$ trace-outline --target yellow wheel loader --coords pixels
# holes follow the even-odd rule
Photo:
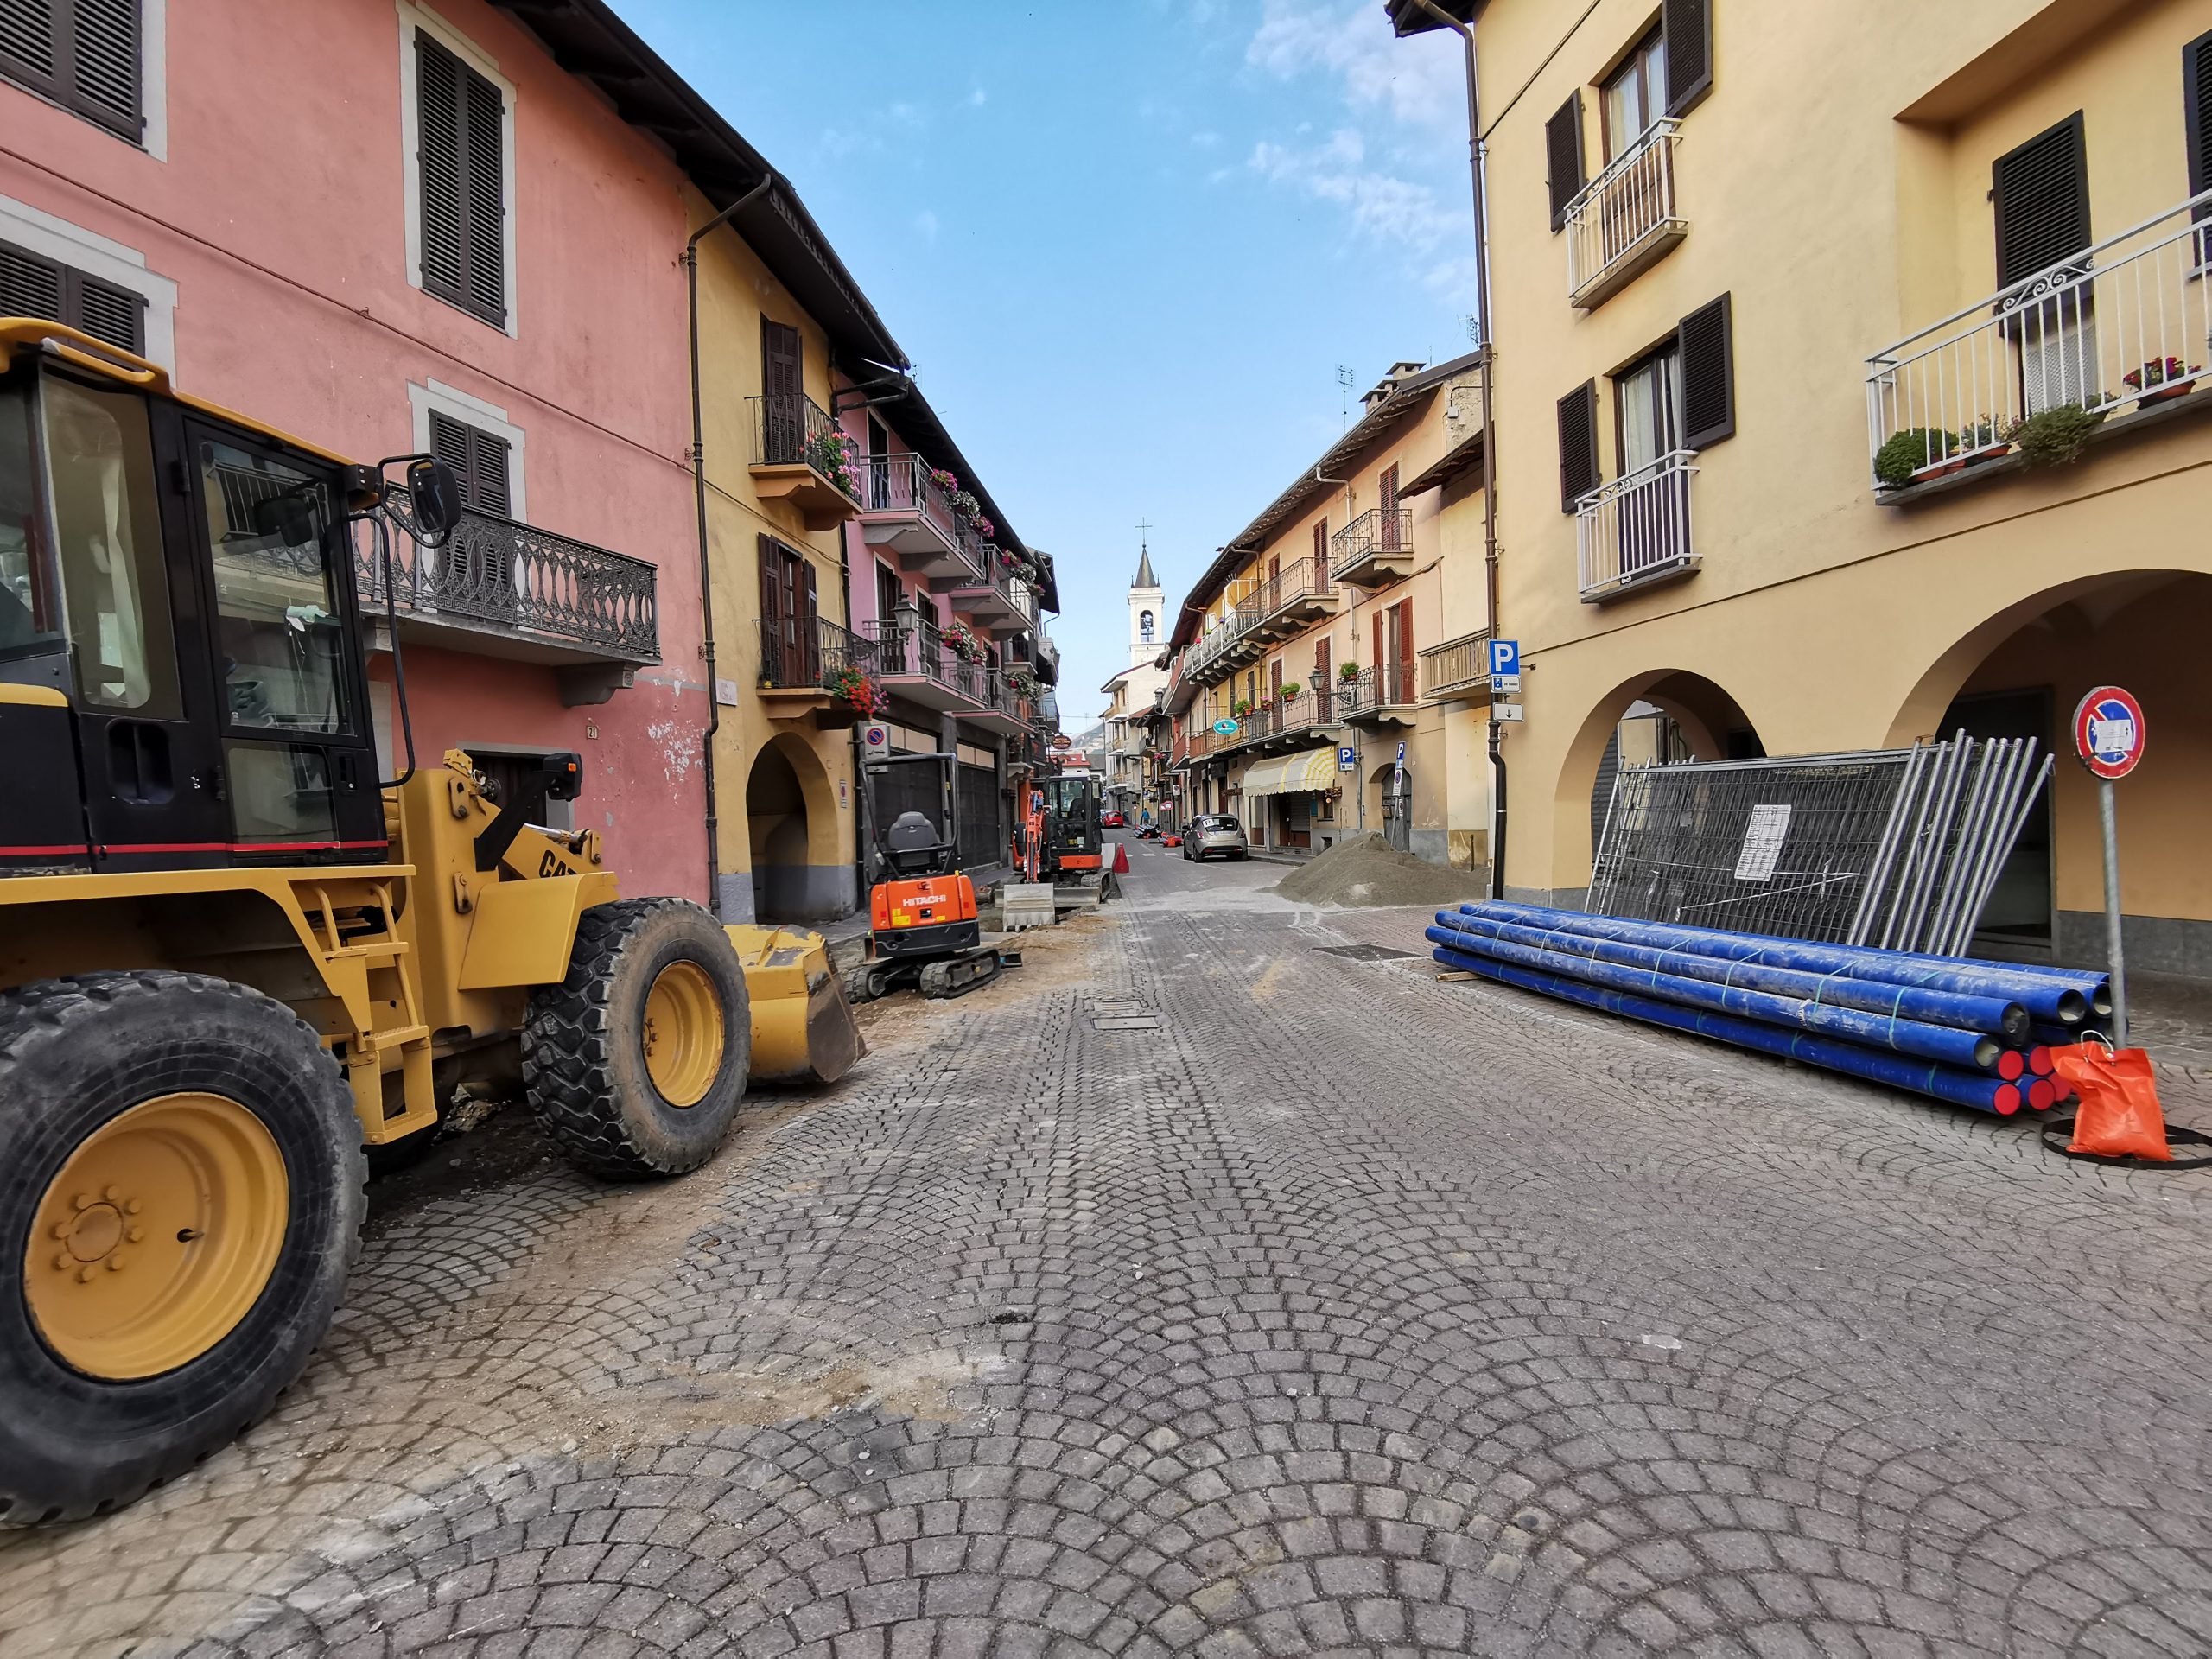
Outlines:
[[[577,755],[551,753],[495,784],[461,752],[416,768],[399,663],[393,664],[408,766],[380,782],[371,720],[356,558],[388,599],[393,531],[437,550],[460,518],[453,475],[427,456],[359,466],[171,390],[162,370],[54,323],[0,318],[0,1525],[86,1516],[118,1506],[204,1459],[268,1411],[320,1341],[340,1299],[363,1217],[365,1166],[425,1144],[457,1090],[522,1088],[553,1141],[582,1168],[613,1179],[674,1175],[713,1155],[750,1080],[835,1080],[858,1059],[862,1044],[818,935],[720,925],[686,899],[621,897],[594,834],[530,823],[541,801],[575,799],[583,778]]]

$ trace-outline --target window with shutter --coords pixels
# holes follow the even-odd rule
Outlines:
[[[420,30],[416,33],[422,284],[426,290],[502,328],[506,320],[505,163],[505,130],[504,98],[499,86],[466,64],[444,45]]]
[[[1559,401],[1557,417],[1563,512],[1574,513],[1580,499],[1598,486],[1599,481],[1597,426],[1597,395],[1595,380],[1588,381]]]
[[[2192,196],[2212,188],[2212,32],[2190,41],[2183,49],[2183,95],[2189,192]]]
[[[504,518],[511,517],[510,446],[506,440],[434,410],[429,416],[431,452],[453,470],[460,484],[463,505],[475,511]]]
[[[1665,106],[1668,116],[1681,117],[1707,96],[1713,83],[1712,0],[1662,0],[1662,25],[1666,41],[1669,91]]]
[[[1545,124],[1552,230],[1558,232],[1565,226],[1567,207],[1585,185],[1582,101],[1578,89]]]
[[[143,124],[141,105],[141,25],[139,0],[0,0],[0,75],[136,143],[142,138]]]
[[[2086,249],[2092,242],[2082,115],[2077,112],[1999,158],[1993,168],[1998,287],[2006,289]]]
[[[132,353],[143,353],[145,299],[140,295],[12,245],[0,244],[0,315],[42,318],[60,322]]]
[[[1732,373],[1732,320],[1731,295],[1726,294],[1681,320],[1677,335],[1682,432],[1680,441],[1682,448],[1697,452],[1732,435],[1735,430]]]

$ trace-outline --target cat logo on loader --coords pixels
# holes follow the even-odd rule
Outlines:
[[[172,390],[162,369],[55,323],[0,317],[0,517],[30,532],[0,554],[0,1525],[81,1517],[112,1509],[190,1467],[264,1414],[302,1370],[337,1308],[363,1217],[365,1169],[423,1147],[459,1088],[524,1089],[545,1130],[576,1165],[613,1179],[671,1176],[706,1162],[728,1134],[750,1080],[834,1081],[860,1058],[863,1044],[818,935],[720,924],[687,899],[622,897],[594,833],[531,823],[534,808],[581,792],[580,757],[546,753],[500,788],[461,751],[418,768],[400,694],[408,766],[379,785],[356,581],[357,538],[390,608],[394,528],[435,550],[461,520],[455,480],[429,456],[360,467]]]

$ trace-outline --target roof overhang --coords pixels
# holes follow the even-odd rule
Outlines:
[[[1481,467],[1483,454],[1483,436],[1479,429],[1446,451],[1446,454],[1416,476],[1400,486],[1398,495],[1402,499],[1446,485],[1470,471]]]
[[[1383,9],[1396,35],[1401,38],[1439,29],[1444,26],[1420,0],[1385,0]],[[1482,8],[1483,0],[1436,0],[1437,7],[1461,23],[1471,23]]]

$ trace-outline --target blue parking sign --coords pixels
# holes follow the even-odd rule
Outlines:
[[[1517,640],[1493,639],[1489,642],[1490,671],[1492,676],[1517,676],[1520,672],[1520,647]]]

